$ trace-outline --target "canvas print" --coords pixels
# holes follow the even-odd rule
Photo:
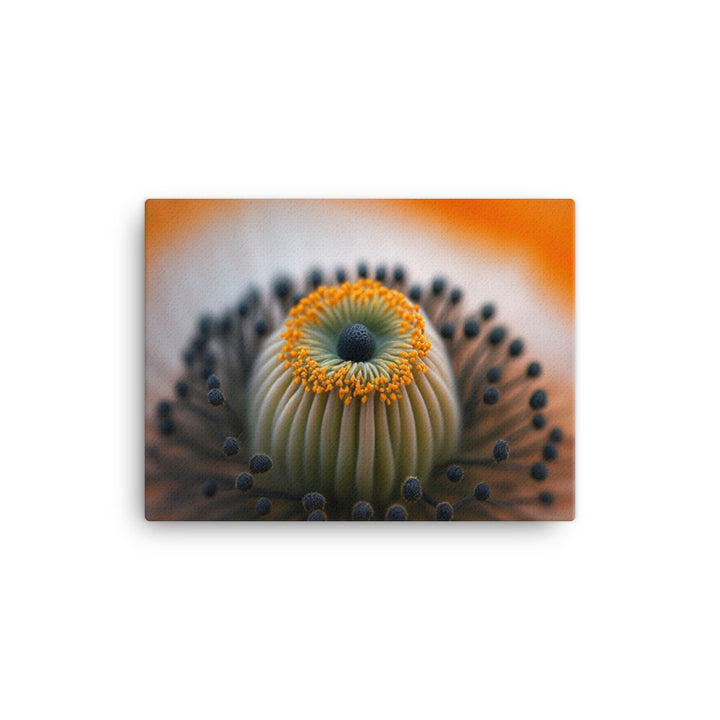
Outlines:
[[[574,204],[572,200],[147,200],[146,209],[146,516],[148,520],[305,521],[493,521],[570,520],[574,515]]]

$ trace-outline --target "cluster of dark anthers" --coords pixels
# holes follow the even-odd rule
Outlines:
[[[530,520],[572,516],[572,439],[547,419],[548,394],[539,384],[543,369],[538,361],[523,361],[524,343],[495,321],[497,309],[489,302],[467,313],[462,291],[438,276],[427,286],[410,284],[402,267],[371,269],[363,262],[353,274],[340,269],[331,275],[315,268],[301,284],[288,277],[278,277],[266,294],[252,288],[232,309],[218,316],[201,316],[195,333],[182,355],[185,371],[175,384],[173,400],[161,400],[153,410],[146,436],[146,511],[148,519],[211,520],[263,519],[354,520],[413,520],[418,519]],[[248,440],[254,418],[249,417],[248,391],[253,365],[265,337],[284,322],[291,308],[317,287],[373,276],[386,287],[399,290],[419,308],[443,339],[453,369],[461,416],[461,438],[453,456],[445,459],[428,477],[396,477],[396,501],[383,504],[372,496],[355,498],[351,505],[320,491],[309,476],[305,493],[284,492],[282,478],[273,477],[273,460],[264,453],[249,455]]]

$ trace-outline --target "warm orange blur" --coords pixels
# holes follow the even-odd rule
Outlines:
[[[388,201],[391,205],[406,213],[421,216],[451,232],[463,243],[474,244],[481,238],[484,245],[499,253],[521,254],[530,259],[542,275],[544,285],[551,285],[572,312],[574,304],[574,243],[575,223],[574,200],[444,200],[406,200]]]
[[[449,200],[445,199],[401,200],[362,200],[320,201],[330,203],[340,202],[361,212],[382,212],[389,215],[423,223],[465,245],[476,245],[481,242],[483,247],[495,253],[514,256],[520,254],[536,267],[544,285],[553,291],[572,316],[574,307],[574,238],[575,222],[574,201],[558,199]],[[190,231],[199,229],[212,219],[241,212],[245,203],[258,201],[232,200],[148,200],[146,204],[146,261],[150,267],[158,253],[177,248],[182,238],[191,237]]]
[[[190,231],[197,230],[214,217],[219,217],[237,211],[247,201],[239,200],[189,199],[148,199],[146,203],[145,222],[146,256],[149,260],[155,257],[159,250],[176,249],[183,239],[188,237]]]

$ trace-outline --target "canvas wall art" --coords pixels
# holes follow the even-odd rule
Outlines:
[[[492,521],[569,520],[574,517],[574,203],[570,200],[148,200],[146,204],[146,514],[148,520],[303,521]]]

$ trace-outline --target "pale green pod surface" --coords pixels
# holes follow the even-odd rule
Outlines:
[[[442,340],[413,304],[400,293],[369,279],[334,287],[320,287],[292,309],[286,323],[269,336],[254,365],[250,388],[251,453],[261,452],[270,455],[274,464],[269,482],[278,490],[301,494],[311,488],[338,502],[349,503],[360,500],[387,505],[408,476],[428,477],[434,467],[454,452],[460,431],[460,413],[451,365]]]

